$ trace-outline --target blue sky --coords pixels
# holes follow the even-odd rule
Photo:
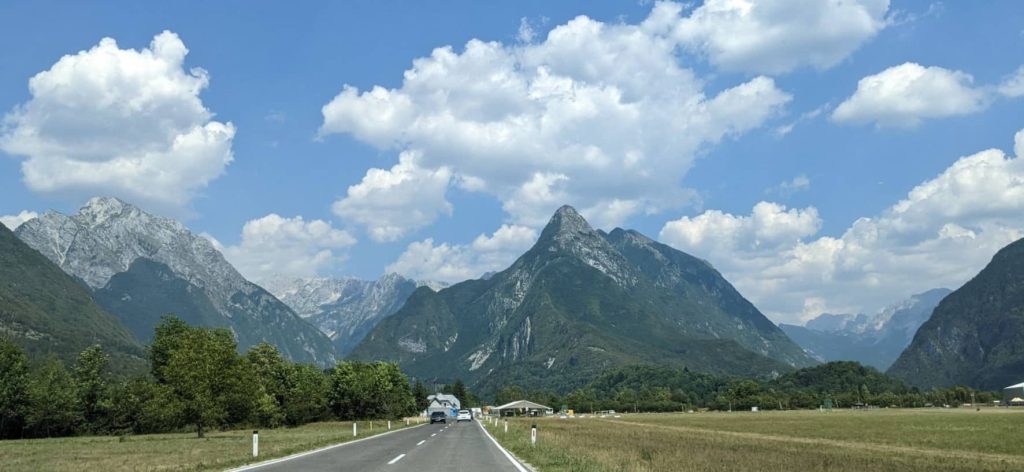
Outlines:
[[[774,320],[797,321],[823,311],[872,311],[919,291],[964,283],[1001,246],[1021,236],[1024,224],[1014,136],[1024,125],[1024,100],[1013,86],[1024,60],[1024,7],[1018,1],[956,2],[863,0],[833,11],[827,2],[779,1],[774,12],[756,0],[685,6],[644,2],[168,2],[144,6],[136,2],[6,2],[0,6],[0,40],[7,45],[0,68],[0,107],[7,116],[0,142],[0,216],[54,209],[71,214],[93,195],[115,195],[155,212],[182,219],[193,231],[213,237],[243,273],[258,280],[278,274],[375,277],[390,269],[415,277],[454,281],[503,267],[528,246],[547,215],[562,203],[574,204],[599,227],[627,226],[709,260]],[[163,31],[170,51],[189,51],[173,70],[98,82],[99,91],[78,96],[60,89],[105,76],[112,63],[94,61],[40,78],[40,91],[30,92],[29,79],[112,37],[110,51],[145,50]],[[193,151],[168,148],[167,136],[212,122],[233,130],[207,128],[194,169],[180,163]],[[157,150],[141,172],[113,177],[90,165]],[[167,73],[180,87],[148,101],[157,114],[109,105],[136,101]],[[593,107],[595,115],[580,119],[562,98],[535,97],[571,82],[575,105]],[[419,121],[386,122],[384,105],[402,102]],[[526,126],[494,125],[489,135],[469,126],[521,113]],[[118,133],[83,124],[61,114],[139,131]],[[482,41],[479,53],[499,60],[473,62],[466,48],[471,39]],[[551,38],[600,30],[582,46]],[[658,10],[670,19],[656,31],[639,27]],[[505,74],[510,86],[463,90]],[[452,50],[446,58],[412,64],[446,45]],[[376,85],[391,91],[383,102],[364,93]],[[732,90],[758,93],[716,106]],[[628,49],[631,41],[649,41],[657,47]],[[882,88],[857,87],[873,75]],[[347,85],[355,89],[349,99],[335,100]],[[420,77],[403,85],[403,74],[411,69]],[[680,104],[696,96],[699,103],[688,109]],[[631,165],[624,149],[642,156]],[[86,163],[69,171],[65,159]],[[735,41],[745,33],[755,39],[749,44]],[[997,148],[1003,156],[978,155]],[[506,131],[516,142],[499,141]]]

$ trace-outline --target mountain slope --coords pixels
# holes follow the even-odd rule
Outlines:
[[[347,355],[376,325],[381,319],[396,312],[420,285],[438,289],[447,285],[430,282],[419,282],[391,273],[373,281],[350,278],[341,279],[323,278],[276,278],[265,283],[265,288],[330,337],[339,356]]]
[[[467,281],[436,292],[420,287],[399,312],[383,320],[350,355],[357,359],[396,359],[411,375],[447,379],[460,377],[485,391],[510,382],[566,390],[580,386],[607,368],[640,363],[676,365],[707,372],[763,376],[788,370],[794,365],[810,365],[814,362],[741,296],[705,262],[649,240],[638,233],[616,230],[611,235],[595,230],[569,206],[557,211],[534,246],[505,270],[485,279]]]
[[[8,337],[26,349],[30,356],[38,359],[54,353],[69,365],[81,351],[93,344],[99,344],[111,354],[113,369],[123,372],[143,371],[145,364],[145,351],[139,343],[117,319],[97,306],[86,289],[58,268],[49,260],[22,242],[4,225],[0,224],[0,336]]]
[[[1024,240],[1018,240],[999,251],[982,271],[966,284],[943,299],[935,309],[930,319],[921,326],[910,345],[900,356],[887,373],[920,388],[961,384],[981,389],[996,390],[1024,380],[1024,280]]]
[[[205,238],[193,234],[178,222],[149,214],[116,198],[93,198],[77,215],[69,216],[51,211],[20,226],[16,233],[19,238],[51,260],[67,273],[81,280],[94,291],[99,302],[128,326],[142,339],[149,339],[160,316],[169,313],[210,326],[229,326],[238,337],[240,350],[262,341],[272,342],[286,356],[297,361],[329,365],[335,358],[330,340],[266,291],[242,277]]]
[[[856,361],[883,371],[888,368],[909,344],[917,330],[930,316],[935,307],[951,291],[947,289],[934,289],[911,297],[886,308],[872,318],[865,315],[836,315],[824,314],[807,322],[805,326],[781,324],[780,328],[793,340],[814,357],[822,362],[848,360]]]

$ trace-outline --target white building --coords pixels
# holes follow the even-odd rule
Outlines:
[[[458,410],[461,409],[461,403],[459,399],[453,395],[447,394],[437,394],[426,397],[429,402],[426,412],[426,417],[436,411],[441,411],[450,416],[457,416]]]

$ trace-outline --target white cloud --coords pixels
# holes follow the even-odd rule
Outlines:
[[[796,322],[824,312],[872,312],[889,303],[921,291],[939,287],[956,288],[978,272],[1000,248],[1024,235],[1024,138],[1024,130],[1016,135],[1016,159],[994,148],[961,158],[939,175],[919,185],[877,217],[857,219],[840,237],[821,236],[811,240],[820,224],[813,209],[781,211],[785,208],[761,201],[750,216],[734,216],[711,210],[692,218],[686,217],[665,224],[659,237],[668,244],[711,261],[759,307],[777,321]],[[759,244],[765,233],[779,235],[773,244]]]
[[[808,189],[811,184],[810,180],[805,174],[801,174],[788,181],[782,182],[766,191],[766,193],[779,195],[783,197],[791,196],[795,193]]]
[[[878,126],[912,127],[918,125],[923,119],[938,118],[975,113],[986,108],[991,100],[984,89],[974,87],[972,76],[964,72],[935,67],[925,67],[915,63],[908,62],[861,79],[854,94],[836,108],[832,115],[832,121],[847,123],[874,123]]]
[[[335,251],[343,250],[355,244],[357,240],[346,231],[333,228],[329,223],[322,220],[305,221],[301,216],[286,218],[273,213],[250,221],[243,226],[240,244],[232,246],[225,246],[209,235],[205,235],[246,278],[257,281],[264,281],[274,276],[312,277],[336,268],[345,258],[345,254],[336,254]]]
[[[861,0],[839,1],[805,0],[707,0],[688,17],[682,19],[676,27],[676,35],[681,43],[707,57],[712,64],[724,70],[773,74],[785,73],[803,66],[825,69],[835,65],[851,54],[861,45],[887,26],[888,0]],[[670,3],[664,3],[655,8],[670,17],[676,16],[680,6]]]
[[[337,215],[367,227],[370,237],[376,241],[394,241],[414,230],[432,222],[441,214],[451,214],[452,208],[445,195],[452,177],[447,168],[425,169],[419,166],[419,152],[410,151],[402,153],[399,163],[388,170],[374,168],[369,170],[361,182],[348,188],[346,197],[335,202],[332,208]]]
[[[395,272],[419,280],[438,280],[452,283],[479,277],[487,272],[504,270],[520,255],[532,246],[537,238],[537,233],[534,229],[516,225],[503,225],[491,237],[481,234],[469,245],[452,245],[445,243],[435,245],[433,239],[410,243],[405,252],[392,264],[386,268],[386,272]]]
[[[416,59],[399,87],[390,89],[377,86],[365,92],[347,85],[323,110],[322,134],[345,133],[381,149],[416,154],[416,168],[423,172],[442,172],[463,189],[484,193],[499,199],[513,224],[538,226],[559,206],[567,203],[604,210],[610,220],[623,220],[632,214],[684,207],[692,194],[679,186],[701,149],[759,127],[778,113],[791,98],[766,77],[756,77],[721,91],[705,91],[703,81],[681,63],[673,27],[680,17],[660,6],[641,24],[610,24],[580,16],[526,43],[506,44],[471,39],[461,52],[451,47],[436,48],[429,57]],[[377,239],[394,239],[446,212],[442,196],[432,193],[426,198],[433,203],[413,225],[388,221],[379,232],[368,199],[351,199],[351,189],[345,214],[366,214],[355,221],[368,226]],[[403,192],[402,188],[380,186],[378,196]],[[419,205],[421,196],[406,202]]]
[[[1024,96],[1024,66],[1021,66],[1012,74],[1005,78],[998,88],[999,93],[1010,98],[1014,98]]]
[[[213,114],[200,102],[199,93],[210,83],[207,72],[198,68],[187,70],[183,66],[188,50],[176,34],[166,31],[155,37],[147,50],[120,49],[113,38],[105,38],[91,49],[62,57],[49,69],[37,74],[29,80],[31,99],[6,114],[0,136],[0,149],[9,154],[28,157],[22,164],[23,179],[27,186],[36,192],[91,196],[98,193],[117,196],[170,211],[181,212],[195,194],[223,172],[232,159],[231,143],[236,130],[232,124],[212,121]]]
[[[13,231],[26,221],[38,217],[38,213],[31,211],[23,210],[16,215],[4,215],[0,216],[0,222],[9,229]]]

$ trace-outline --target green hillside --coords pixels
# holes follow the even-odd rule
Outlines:
[[[121,371],[142,371],[145,367],[145,351],[128,330],[114,317],[99,307],[90,296],[89,292],[45,257],[22,242],[6,226],[0,225],[0,336],[8,337],[26,349],[32,359],[40,359],[52,354],[70,364],[82,350],[94,344],[99,344],[112,355],[112,368]]]
[[[1024,381],[1024,240],[1018,240],[999,251],[982,271],[966,284],[943,299],[935,309],[930,319],[921,326],[910,345],[887,372],[914,386],[925,388],[964,385],[987,390],[995,390]]]

